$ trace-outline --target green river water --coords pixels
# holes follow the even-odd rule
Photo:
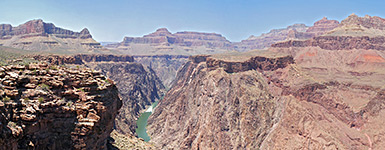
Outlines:
[[[137,127],[136,132],[138,136],[139,137],[144,139],[144,141],[149,141],[150,139],[150,138],[147,133],[146,131],[147,121],[149,117],[152,113],[153,112],[143,112],[140,116],[138,120],[137,121]],[[153,110],[154,109],[158,103],[158,101],[154,102],[151,106]]]

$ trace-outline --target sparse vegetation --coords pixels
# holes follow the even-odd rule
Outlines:
[[[83,92],[85,92],[83,88],[79,88],[76,90]]]
[[[107,83],[112,84],[110,80],[107,79],[103,80]]]
[[[12,128],[16,128],[17,124],[15,122],[9,121],[11,122],[8,122],[7,126]]]
[[[24,98],[23,101],[24,103],[28,104],[30,100],[28,97],[26,98]]]
[[[8,102],[12,99],[10,97],[6,96],[2,98],[2,101],[4,102]]]
[[[68,107],[72,107],[73,106],[73,102],[72,101],[68,101],[67,104]]]
[[[42,84],[37,85],[42,88],[42,90],[48,91],[50,88],[47,84],[42,83]]]
[[[43,103],[44,102],[44,98],[43,97],[39,97],[38,100],[39,103]]]
[[[53,65],[49,67],[51,68],[49,69],[54,70],[58,70],[57,66],[55,65]]]

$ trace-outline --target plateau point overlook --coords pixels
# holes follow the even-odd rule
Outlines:
[[[385,81],[385,18],[378,6],[384,2],[336,2],[327,7],[317,2],[312,2],[312,11],[301,2],[263,2],[259,3],[244,1],[235,3],[230,1],[190,2],[169,1],[162,3],[157,1],[133,2],[59,2],[37,1],[33,3],[27,1],[13,2],[0,2],[16,10],[6,9],[0,10],[0,35],[0,149],[88,149],[92,150],[167,149],[352,149],[384,149]],[[268,25],[280,21],[284,22],[277,28]],[[129,19],[134,30],[124,27]],[[19,19],[24,18],[20,24],[8,23]],[[354,7],[360,15],[350,13]],[[100,37],[116,40],[99,41]],[[268,26],[268,30],[260,31],[263,25]],[[262,12],[268,19],[255,13]],[[303,22],[294,20],[309,20],[309,15],[312,20]],[[261,19],[255,23],[253,17]],[[255,26],[256,32],[249,31]],[[231,40],[237,35],[239,40]],[[119,38],[110,38],[119,35]]]

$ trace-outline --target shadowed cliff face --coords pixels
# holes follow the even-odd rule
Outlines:
[[[173,87],[159,104],[152,116],[150,116],[148,130],[152,141],[164,149],[170,148],[185,149],[254,149],[259,147],[274,124],[278,121],[277,119],[282,110],[281,99],[273,96],[269,91],[268,87],[262,74],[260,68],[251,68],[228,72],[224,66],[234,66],[229,62],[222,61],[225,65],[219,65],[222,63],[212,63],[211,57],[207,56],[197,56],[189,58],[193,61],[188,61],[179,72]],[[276,68],[282,68],[293,62],[292,60],[281,66]],[[258,66],[256,60],[254,66]],[[260,61],[262,65],[266,61]]]
[[[61,55],[40,55],[34,56],[35,59],[41,61],[47,61],[53,65],[66,65],[74,67],[82,66],[85,67],[100,71],[104,75],[111,79],[117,87],[120,96],[122,100],[122,106],[118,113],[114,123],[114,131],[111,136],[115,139],[109,142],[119,148],[125,149],[126,148],[144,148],[148,149],[155,148],[150,144],[142,141],[136,137],[135,128],[136,130],[136,121],[139,117],[141,111],[163,96],[165,92],[165,88],[162,83],[162,82],[151,68],[134,62],[134,57],[125,55],[105,55],[101,54],[93,55],[80,54],[80,55],[67,56]]]
[[[0,129],[0,149],[107,149],[106,145],[108,137],[113,128],[113,122],[122,104],[118,96],[118,91],[113,83],[98,72],[94,72],[88,69],[70,69],[59,67],[51,67],[45,64],[31,64],[27,66],[14,66],[0,67],[1,86],[0,93]]]
[[[154,71],[159,78],[161,80],[165,87],[169,88],[172,86],[171,84],[175,79],[178,69],[182,67],[184,63],[188,61],[188,56],[178,55],[156,55],[152,56],[134,56],[135,60],[135,62],[137,62],[154,70]]]
[[[69,56],[51,55],[38,55],[34,56],[35,59],[41,61],[46,61],[52,64],[60,65],[64,64],[71,65],[82,65],[88,68],[100,71],[104,75],[114,81],[118,89],[123,102],[123,106],[120,110],[115,123],[115,129],[120,133],[130,135],[135,135],[136,121],[140,114],[140,111],[143,110],[152,103],[161,98],[165,92],[165,88],[161,81],[153,70],[149,67],[144,67],[143,65],[134,62],[134,57],[125,55],[102,55],[104,54],[90,55],[80,54],[78,55]]]
[[[139,118],[140,112],[157,100],[158,100],[164,95],[165,89],[162,83],[156,75],[154,71],[149,68],[144,68],[141,64],[135,63],[97,63],[93,64],[88,64],[88,66],[97,70],[101,70],[103,74],[104,74],[113,80],[116,84],[122,98],[123,104],[115,121],[115,129],[120,133],[131,135],[136,135],[135,131],[136,127],[136,120]]]

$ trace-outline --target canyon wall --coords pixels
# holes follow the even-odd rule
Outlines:
[[[0,110],[2,117],[0,117],[1,124],[0,133],[3,137],[0,141],[0,149],[107,149],[107,139],[114,126],[113,122],[122,104],[121,100],[118,96],[118,90],[111,80],[107,79],[99,72],[95,72],[88,69],[69,69],[57,66],[53,67],[46,64],[30,64],[26,66],[17,65],[0,67],[1,85],[0,95],[1,99],[0,106]]]
[[[280,116],[282,108],[280,104],[282,101],[279,97],[275,97],[269,92],[268,87],[263,76],[259,71],[271,69],[272,70],[285,67],[294,62],[290,57],[284,58],[276,58],[254,57],[250,59],[242,65],[242,63],[227,62],[215,59],[208,56],[194,56],[179,71],[173,87],[158,105],[154,112],[150,117],[149,121],[148,132],[152,138],[151,141],[155,143],[163,149],[167,149],[171,148],[178,149],[251,149],[258,148],[261,144],[273,125],[277,122],[276,116]],[[262,66],[260,67],[242,68],[235,70],[240,66]],[[226,66],[235,66],[231,69]]]

